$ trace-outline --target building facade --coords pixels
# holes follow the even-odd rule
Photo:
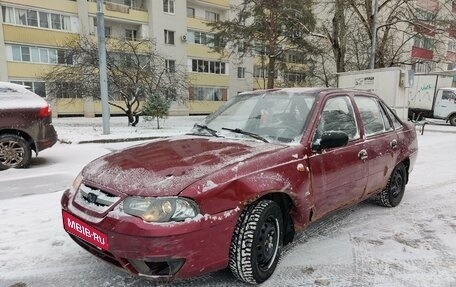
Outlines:
[[[211,36],[207,23],[229,17],[230,0],[190,0],[186,1],[168,0],[113,0],[104,2],[105,28],[106,37],[123,38],[133,41],[141,39],[154,39],[158,50],[166,59],[166,64],[171,68],[178,66],[186,67],[190,79],[189,100],[185,105],[174,103],[171,109],[171,114],[206,114],[213,111],[229,98],[241,91],[251,89],[252,83],[248,83],[244,75],[238,75],[238,67],[227,58],[211,51],[209,41]],[[41,76],[53,66],[69,64],[62,45],[69,40],[83,36],[96,36],[96,0],[51,0],[47,1],[33,0],[2,0],[0,3],[2,12],[0,16],[0,80],[24,84],[41,96],[46,97],[46,85]],[[79,98],[76,94],[72,97],[59,97],[51,100],[55,115],[82,115],[91,116],[101,113],[101,104],[96,100]],[[111,107],[112,114],[121,111]]]
[[[105,17],[105,33],[107,37],[122,38],[133,41],[141,39],[154,39],[158,50],[166,59],[166,63],[169,68],[180,66],[187,69],[190,81],[190,87],[187,96],[189,100],[186,104],[173,103],[170,114],[207,114],[219,107],[223,102],[241,92],[265,87],[265,78],[267,73],[264,62],[259,55],[239,59],[234,56],[226,57],[210,50],[213,37],[207,24],[213,21],[228,19],[230,15],[230,6],[242,0],[105,0],[103,6]],[[96,0],[1,0],[0,29],[0,81],[8,81],[27,85],[37,94],[46,97],[46,85],[42,78],[43,74],[55,65],[70,65],[62,45],[69,40],[84,36],[96,36]],[[456,58],[456,26],[452,25],[438,45],[433,44],[436,36],[432,28],[419,34],[405,46],[407,57],[413,64],[412,68],[418,72],[453,69]],[[47,98],[53,106],[55,116],[78,115],[93,116],[101,113],[101,105],[99,101],[74,95],[70,97]],[[300,86],[304,81],[303,67],[307,57],[298,51],[290,51],[283,57],[287,68],[277,72],[277,86]],[[431,17],[441,7],[438,0],[416,0],[416,5],[424,18]],[[448,12],[454,17],[456,7],[454,4]],[[111,107],[111,113],[122,113],[118,109]],[[411,27],[404,27],[405,31]]]

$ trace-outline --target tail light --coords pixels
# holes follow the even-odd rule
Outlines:
[[[39,117],[42,118],[50,117],[52,114],[52,110],[50,106],[48,104],[47,106],[40,108],[38,114]]]

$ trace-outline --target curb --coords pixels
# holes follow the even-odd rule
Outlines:
[[[152,136],[148,137],[144,137],[126,138],[122,138],[104,139],[88,140],[84,140],[76,142],[73,142],[69,143],[69,144],[80,144],[99,143],[111,143],[128,142],[157,139],[171,137],[169,136]],[[68,142],[64,141],[63,142],[59,139],[60,142],[63,143],[68,144],[68,143]]]

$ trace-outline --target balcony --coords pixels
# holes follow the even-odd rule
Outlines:
[[[411,54],[412,58],[424,59],[428,60],[432,60],[433,58],[433,51],[431,50],[425,49],[414,46],[413,45]]]
[[[106,18],[125,20],[131,22],[148,22],[148,14],[147,9],[145,5],[135,6],[131,6],[110,1],[105,1],[103,9]],[[92,1],[88,3],[89,14],[95,15],[97,11],[97,5],[95,0],[89,0]]]
[[[111,11],[115,11],[123,13],[128,13],[130,9],[135,10],[142,11],[146,11],[147,13],[147,6],[145,0],[104,0],[105,8],[107,10]],[[95,0],[90,0],[90,2],[98,2]]]

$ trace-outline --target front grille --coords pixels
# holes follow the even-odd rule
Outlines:
[[[93,188],[84,184],[81,184],[77,194],[75,200],[78,204],[88,209],[101,213],[106,211],[117,202],[120,200],[120,197],[113,195],[99,189]]]

